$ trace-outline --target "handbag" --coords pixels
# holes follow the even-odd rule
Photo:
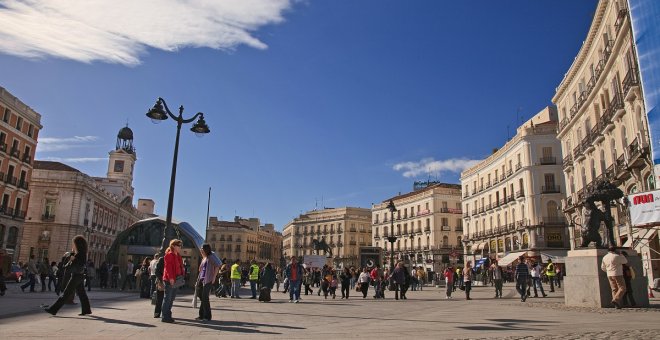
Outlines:
[[[361,291],[361,283],[358,283],[356,286],[356,291],[359,292]]]
[[[175,288],[180,288],[184,286],[185,284],[185,279],[183,275],[177,275],[175,281],[174,285],[172,286]]]

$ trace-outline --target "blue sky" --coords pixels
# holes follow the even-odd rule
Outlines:
[[[114,148],[117,131],[127,123],[134,132],[138,159],[135,171],[136,196],[155,199],[157,213],[165,215],[175,132],[173,120],[155,125],[144,115],[160,95],[172,109],[184,104],[187,118],[202,110],[212,132],[200,139],[183,127],[173,216],[189,222],[204,234],[208,189],[212,186],[211,215],[231,220],[234,215],[257,217],[280,228],[299,213],[318,207],[365,206],[412,189],[413,180],[435,179],[456,184],[461,170],[503,144],[521,121],[547,106],[585,38],[597,0],[499,1],[287,1],[188,1],[186,6],[175,0],[116,1],[112,7],[99,0],[61,2],[45,0],[38,4],[7,0],[0,5],[0,42],[0,84],[43,115],[37,159],[61,160],[92,176],[105,176],[108,152]]]

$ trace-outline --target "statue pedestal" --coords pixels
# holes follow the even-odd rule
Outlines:
[[[611,290],[606,273],[600,269],[603,257],[608,253],[607,249],[587,248],[569,251],[565,262],[566,274],[564,281],[565,304],[568,306],[591,307],[598,307],[603,308],[611,306],[612,297]],[[628,265],[632,267],[635,272],[636,276],[631,283],[635,301],[638,307],[648,307],[649,303],[648,297],[646,277],[643,276],[643,272],[641,259],[636,251],[628,249],[620,249],[627,252]]]

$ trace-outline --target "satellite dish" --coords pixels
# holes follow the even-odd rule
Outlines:
[[[373,267],[374,265],[374,261],[371,259],[370,259],[366,262],[368,268],[369,267]]]

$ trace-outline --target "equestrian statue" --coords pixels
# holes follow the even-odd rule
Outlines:
[[[328,257],[332,257],[332,250],[330,246],[323,240],[313,239],[312,242],[312,248],[316,253],[318,255],[320,250],[323,250],[325,255]],[[330,254],[329,255],[329,256],[326,255]]]

